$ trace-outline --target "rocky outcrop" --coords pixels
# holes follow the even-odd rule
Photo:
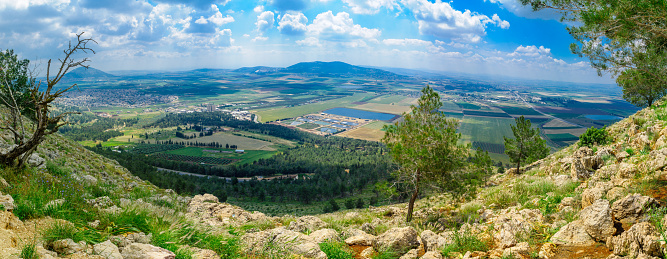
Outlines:
[[[137,232],[139,233],[132,233],[114,236],[113,236],[108,240],[110,241],[115,245],[122,248],[123,247],[127,246],[134,243],[139,243],[148,244],[150,243],[152,238],[152,234],[150,234],[146,235],[146,234],[142,232]]]
[[[604,195],[614,186],[610,183],[606,182],[596,182],[595,186],[585,189],[581,196],[582,198],[581,205],[582,209],[587,207],[594,203],[595,201],[600,199],[604,197]]]
[[[585,246],[592,245],[596,243],[594,239],[585,231],[585,226],[581,220],[577,220],[572,222],[571,222],[564,226],[555,234],[550,239],[551,243],[558,245],[564,245]]]
[[[125,247],[124,247],[121,254],[124,259],[175,259],[175,254],[172,252],[163,248],[157,247],[152,245],[139,243],[133,243]]]
[[[61,240],[58,240],[51,243],[50,246],[51,249],[59,254],[66,255],[68,255],[80,252],[86,250],[87,246],[85,241],[82,241],[78,243],[73,241],[72,239],[65,239]]]
[[[425,230],[420,235],[422,242],[425,251],[438,251],[443,247],[452,243],[452,240],[449,240],[437,234],[430,230]]]
[[[543,222],[542,213],[536,209],[531,210],[529,209],[525,209],[517,211],[516,208],[510,208],[508,209],[497,212],[498,216],[493,219],[489,220],[489,223],[493,223],[494,229],[493,237],[495,240],[498,247],[503,249],[516,245],[518,241],[517,236],[528,233],[531,230],[534,223],[539,223]]]
[[[328,224],[320,219],[314,216],[304,216],[296,219],[295,221],[291,222],[288,228],[290,230],[300,232],[304,232],[308,231],[310,232],[315,231],[328,226]]]
[[[406,227],[402,228],[394,228],[390,229],[381,235],[376,238],[373,243],[373,248],[377,251],[381,251],[390,250],[402,254],[406,252],[419,246],[419,236],[416,230],[411,227]]]
[[[596,201],[591,205],[587,207],[580,212],[580,220],[586,231],[593,239],[604,242],[609,237],[613,235],[617,231],[612,220],[611,213],[611,209],[608,201],[600,199]]]
[[[0,210],[3,209],[9,211],[11,211],[16,207],[14,203],[14,200],[11,195],[8,194],[4,195],[0,192]]]
[[[223,226],[235,224],[243,224],[251,221],[266,220],[270,219],[266,215],[260,212],[255,212],[251,213],[240,208],[226,203],[219,203],[218,199],[215,195],[208,194],[197,195],[189,201],[187,211],[191,218],[199,219],[203,223],[212,226]]]
[[[118,247],[112,243],[108,240],[107,241],[100,243],[97,244],[93,246],[93,251],[94,253],[103,257],[106,259],[123,259],[123,258]]]
[[[637,257],[640,255],[645,255],[658,257],[662,256],[662,252],[660,242],[660,235],[650,223],[646,222],[643,222],[638,224],[633,225],[629,230],[624,232],[618,236],[610,237],[606,243],[608,248],[616,255],[628,256],[633,257]]]
[[[653,198],[635,193],[636,194],[628,195],[622,199],[617,201],[613,203],[612,210],[612,215],[615,220],[621,222],[633,223],[643,216],[645,212],[651,208],[659,206],[659,203]]]
[[[315,231],[308,235],[311,241],[315,242],[316,243],[320,243],[328,241],[337,242],[341,242],[338,232],[332,229],[322,229]]]
[[[283,227],[279,227],[274,229],[252,233],[248,233],[241,238],[243,245],[245,254],[260,256],[270,254],[294,254],[312,258],[324,259],[327,256],[320,249],[318,244],[305,235],[301,233],[290,230]]]

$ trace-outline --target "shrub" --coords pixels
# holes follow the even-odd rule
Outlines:
[[[364,207],[364,202],[362,198],[358,198],[356,204],[356,208],[359,208],[360,209]]]
[[[326,254],[328,259],[351,259],[355,258],[354,256],[354,252],[349,249],[345,243],[339,242],[333,242],[327,241],[329,242],[320,243],[319,245],[322,251]]]
[[[347,199],[344,204],[347,209],[354,209],[356,204],[355,203],[353,199]]]
[[[588,146],[590,147],[594,145],[604,145],[611,141],[611,139],[607,132],[606,127],[599,129],[592,127],[587,129],[585,133],[580,136],[579,146]]]

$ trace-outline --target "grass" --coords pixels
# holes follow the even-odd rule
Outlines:
[[[506,208],[514,205],[518,203],[528,206],[527,202],[532,199],[537,198],[548,199],[543,203],[544,205],[545,211],[551,211],[551,206],[564,197],[571,196],[579,183],[575,182],[568,183],[562,186],[558,186],[552,182],[544,179],[526,179],[523,181],[518,181],[509,186],[500,186],[489,188],[482,196],[488,205],[494,204],[498,208]],[[553,198],[544,198],[548,193],[552,193]]]
[[[23,247],[21,249],[20,258],[27,259],[37,259],[40,257],[39,256],[36,252],[36,247],[34,243],[30,243],[23,245]]]
[[[514,119],[504,118],[495,118],[475,117],[465,116],[461,123],[459,131],[462,135],[461,139],[467,142],[475,141],[496,144],[504,144],[503,136],[509,137],[513,137],[510,125],[514,123]]]
[[[354,259],[354,253],[345,243],[341,242],[333,242],[329,241],[325,242],[319,244],[320,249],[326,254],[328,259]]]
[[[487,243],[481,240],[475,235],[471,233],[467,232],[454,232],[453,236],[453,240],[452,244],[444,246],[441,251],[443,255],[448,256],[452,253],[456,252],[464,254],[468,251],[474,252],[475,251],[487,251],[489,247]]]
[[[354,106],[353,102],[357,102],[373,94],[358,93],[351,96],[310,104],[299,106],[266,110],[255,112],[260,118],[262,122],[274,121],[276,120],[296,117],[319,112],[327,109],[339,107],[350,107]]]

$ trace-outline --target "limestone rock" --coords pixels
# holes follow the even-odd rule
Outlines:
[[[289,230],[298,231],[296,232],[314,231],[328,226],[328,224],[320,219],[314,216],[302,216],[291,222],[288,228]]]
[[[90,205],[94,207],[99,209],[103,209],[108,208],[116,204],[107,196],[103,196],[93,199],[86,199],[86,202]]]
[[[496,245],[501,249],[514,246],[518,241],[516,237],[521,234],[528,233],[532,228],[532,224],[543,222],[543,218],[541,212],[536,209],[531,210],[527,208],[516,212],[516,208],[509,208],[498,212],[498,216],[493,220],[494,232],[493,237],[496,241]]]
[[[424,248],[425,251],[439,251],[442,247],[452,243],[449,241],[443,237],[434,233],[433,231],[429,230],[425,230],[420,235]]]
[[[443,258],[441,253],[438,251],[428,251],[430,252],[426,252],[421,258],[422,259],[441,259]]]
[[[375,254],[377,254],[373,247],[369,247],[365,249],[359,254],[360,257],[364,259],[368,259],[372,258]]]
[[[209,194],[205,194],[203,195],[196,195],[189,201],[187,211],[188,214],[206,224],[212,226],[223,226],[235,224],[236,225],[243,224],[251,221],[266,220],[270,219],[266,215],[260,212],[249,212],[244,210],[239,207],[224,203],[219,203],[216,196]]]
[[[574,152],[572,156],[577,158],[581,158],[589,156],[592,156],[594,153],[592,149],[586,146],[582,146],[584,147],[581,147],[577,150]]]
[[[653,207],[659,206],[659,203],[653,198],[635,193],[636,194],[628,195],[622,199],[617,201],[613,203],[612,209],[612,213],[614,220],[619,221],[625,220],[629,222],[635,222],[649,209]]]
[[[627,158],[630,157],[629,153],[626,152],[626,151],[622,151],[616,154],[616,158],[618,161],[622,161]]]
[[[399,259],[415,259],[419,258],[418,255],[418,250],[416,249],[411,249],[411,250],[401,256]]]
[[[340,242],[341,240],[338,234],[338,232],[332,229],[322,229],[311,233],[312,234],[308,235],[311,240],[316,243],[321,243],[327,241],[329,241]]]
[[[593,238],[598,241],[606,241],[606,239],[616,233],[616,229],[612,220],[611,213],[611,209],[608,201],[600,199],[596,201],[591,205],[582,210],[580,214],[580,220],[583,224],[587,233]]]
[[[346,239],[345,238],[345,243],[351,246],[353,245],[368,246],[372,246],[376,238],[375,236],[369,234],[363,233],[364,234],[352,236]]]
[[[45,164],[46,160],[35,153],[32,153],[28,159],[27,164],[33,167],[44,168],[45,168]]]
[[[370,223],[365,223],[359,228],[363,231],[369,234],[375,234],[375,227]]]
[[[123,248],[122,255],[124,259],[175,259],[175,254],[172,252],[163,248],[157,247],[152,245],[139,243],[133,243]]]
[[[11,212],[16,207],[14,203],[14,201],[11,195],[8,194],[4,195],[0,192],[0,206],[6,210]]]
[[[611,201],[612,200],[616,200],[624,196],[626,192],[626,189],[622,187],[614,187],[608,191],[606,195],[606,198]]]
[[[376,238],[373,243],[373,246],[376,251],[382,251],[386,249],[392,250],[399,253],[404,253],[419,246],[418,235],[417,231],[411,227],[405,227],[403,228],[394,228],[390,229],[381,235]]]
[[[244,245],[244,253],[251,255],[259,255],[266,253],[267,249],[277,249],[280,251],[273,251],[276,253],[288,253],[300,255],[311,258],[325,259],[327,255],[322,252],[317,243],[313,242],[309,237],[301,233],[286,229],[284,226],[272,229],[253,233],[249,233],[241,237],[241,241]]]
[[[634,177],[638,172],[638,170],[635,164],[627,163],[622,163],[618,166],[618,170],[616,176],[615,174],[615,178],[624,179],[629,179],[634,178]]]
[[[582,199],[581,203],[582,209],[587,207],[597,200],[602,198],[606,192],[612,188],[612,184],[605,182],[597,182],[594,187],[590,187],[584,190],[582,194]]]
[[[68,255],[76,253],[85,250],[86,246],[85,242],[81,243],[77,243],[75,242],[71,239],[65,239],[61,240],[58,240],[51,243],[51,248],[59,254]]]
[[[608,248],[613,251],[614,254],[619,255],[627,255],[632,257],[636,257],[641,254],[659,257],[663,255],[660,246],[660,235],[650,223],[646,222],[642,222],[634,225],[627,231],[618,236],[614,236],[609,238],[606,243]]]
[[[97,178],[94,177],[90,175],[85,174],[81,176],[82,180],[85,185],[90,186],[97,185],[98,181]]]
[[[567,197],[563,198],[558,206],[558,209],[561,210],[566,207],[573,207],[578,205],[576,201],[573,197]]]
[[[592,245],[596,243],[594,239],[588,234],[582,221],[577,219],[576,221],[571,222],[564,226],[555,234],[550,239],[551,243],[558,245],[564,245],[585,246]]]
[[[121,235],[113,236],[109,239],[111,242],[119,247],[124,247],[129,245],[133,243],[139,243],[148,244],[150,243],[152,238],[152,234],[147,235],[142,232],[138,232],[140,233],[132,233],[125,235]]]
[[[101,256],[107,259],[123,259],[123,258],[117,246],[112,243],[108,240],[107,241],[100,243],[97,244],[93,246],[93,250],[96,254]]]
[[[539,254],[540,259],[550,259],[555,257],[556,256],[557,248],[553,243],[546,243],[542,245],[540,249]]]

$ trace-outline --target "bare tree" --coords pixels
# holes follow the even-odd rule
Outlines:
[[[46,90],[42,89],[42,81],[37,82],[27,69],[28,60],[18,60],[11,50],[3,54],[3,58],[0,63],[0,103],[9,109],[9,114],[0,116],[0,128],[11,132],[14,139],[14,145],[4,153],[0,153],[0,164],[15,167],[23,167],[29,158],[46,136],[57,132],[60,127],[69,124],[63,119],[73,112],[64,112],[56,115],[52,110],[52,103],[66,92],[74,88],[76,84],[60,89],[54,89],[68,71],[79,66],[88,68],[89,59],[75,60],[73,56],[78,52],[87,53],[96,53],[87,45],[91,42],[98,43],[90,38],[82,38],[83,33],[77,34],[76,42],[69,42],[68,48],[63,51],[65,57],[57,60],[60,64],[54,76],[51,72],[52,60],[48,61],[46,81]]]

